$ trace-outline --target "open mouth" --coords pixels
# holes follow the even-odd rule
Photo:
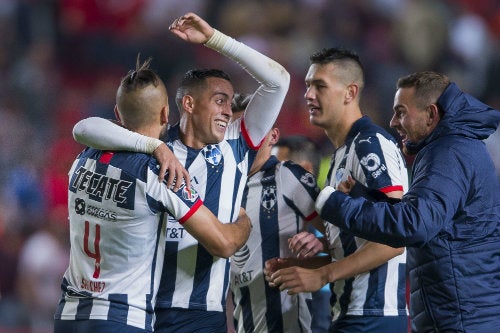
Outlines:
[[[405,136],[407,135],[399,132],[398,132],[400,137],[403,144],[407,144],[406,143],[408,140],[407,136]]]
[[[317,106],[311,104],[309,105],[308,106],[309,112],[310,114],[314,114],[320,111],[320,108]]]
[[[227,127],[227,122],[222,121],[218,120],[215,121],[215,122],[219,128],[225,130]]]

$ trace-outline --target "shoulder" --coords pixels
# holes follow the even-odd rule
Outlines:
[[[301,166],[292,161],[285,161],[278,164],[277,167],[279,168],[277,172],[281,172],[282,178],[286,178],[288,177],[284,174],[288,174],[290,178],[294,178],[304,186],[304,187],[313,189],[317,188],[317,180],[315,176],[306,170]],[[286,184],[291,186],[291,183],[285,180]]]
[[[393,152],[398,153],[399,149],[395,138],[384,129],[374,124],[369,124],[371,125],[362,129],[355,137],[352,143],[354,150],[358,156],[363,156],[371,153],[378,154],[385,154]]]
[[[146,154],[141,153],[123,152],[115,152],[110,163],[111,166],[118,168],[130,175],[131,177],[145,181],[146,181],[146,171],[149,169],[158,176],[159,170],[159,166],[157,160],[153,156]]]

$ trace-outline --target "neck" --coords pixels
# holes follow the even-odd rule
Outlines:
[[[336,149],[344,145],[346,138],[354,123],[362,117],[361,110],[360,112],[359,108],[353,112],[345,112],[343,117],[339,121],[324,129],[326,134]]]
[[[150,137],[158,139],[160,136],[162,129],[161,127],[154,126],[151,126],[147,127],[143,127],[135,129],[129,129],[140,134]]]
[[[181,142],[185,145],[192,148],[197,149],[202,149],[206,144],[196,139],[196,137],[194,134],[194,130],[192,125],[187,119],[187,117],[181,117],[180,121],[179,122],[179,137]]]
[[[262,153],[262,155],[260,150],[257,154],[255,159],[248,173],[249,177],[260,171],[262,167],[269,158],[271,156],[270,152]]]

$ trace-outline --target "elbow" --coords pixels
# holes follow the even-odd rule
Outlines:
[[[282,79],[281,86],[288,91],[289,86],[290,84],[291,78],[290,73],[283,68],[282,71]]]
[[[90,145],[87,139],[91,123],[95,123],[98,121],[94,119],[100,119],[97,117],[88,117],[90,118],[83,119],[76,123],[73,128],[72,134],[75,141],[81,144],[89,146]]]
[[[395,248],[395,256],[397,256],[402,255],[405,251],[405,247],[398,247],[400,248]]]
[[[73,128],[72,135],[73,133],[73,137],[76,142],[82,142],[80,141],[84,135],[85,131],[85,127],[84,120],[80,120]]]
[[[287,93],[290,85],[291,77],[289,73],[283,66],[279,65],[279,67],[277,71],[276,70],[275,80],[263,84],[268,87],[269,91],[275,91],[276,93],[280,93],[284,95]]]
[[[282,68],[281,74],[280,77],[280,81],[278,82],[278,86],[281,91],[286,95],[286,94],[288,91],[290,84],[291,77],[288,71],[287,72],[285,68]]]
[[[221,244],[220,246],[216,246],[209,248],[207,248],[208,252],[213,256],[222,258],[226,258],[226,259],[232,256],[239,248],[233,244]]]

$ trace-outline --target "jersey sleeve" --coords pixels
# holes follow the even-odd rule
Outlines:
[[[265,136],[272,127],[279,113],[288,90],[290,79],[290,75],[280,64],[246,45],[216,30],[215,33],[205,45],[217,51],[238,63],[246,71],[260,84],[248,105],[243,117],[242,128],[242,132],[248,144],[252,148],[257,149]]]
[[[355,147],[355,155],[359,163],[354,163],[352,168],[353,172],[352,176],[357,180],[363,180],[364,184],[369,188],[378,190],[384,193],[395,191],[405,191],[407,188],[407,180],[406,182],[407,173],[404,161],[398,148],[393,142],[382,136],[374,134],[369,136],[357,137]]]
[[[90,147],[102,150],[118,150],[131,151],[151,154],[162,142],[161,140],[145,136],[127,129],[116,124],[109,120],[97,117],[89,117],[78,122],[73,129],[73,136],[76,141]]]
[[[282,162],[281,171],[283,194],[288,204],[294,206],[304,217],[307,221],[311,220],[318,215],[315,209],[315,201],[320,191],[315,177],[304,169],[301,166],[290,161]]]
[[[158,177],[157,173],[156,162],[152,160],[148,169],[147,182],[147,188],[146,192],[150,208],[155,214],[159,211],[166,211],[182,224],[188,220],[203,204],[203,202],[196,190],[192,187],[188,189],[184,184],[175,192],[171,189],[168,188],[165,182],[158,182]]]

